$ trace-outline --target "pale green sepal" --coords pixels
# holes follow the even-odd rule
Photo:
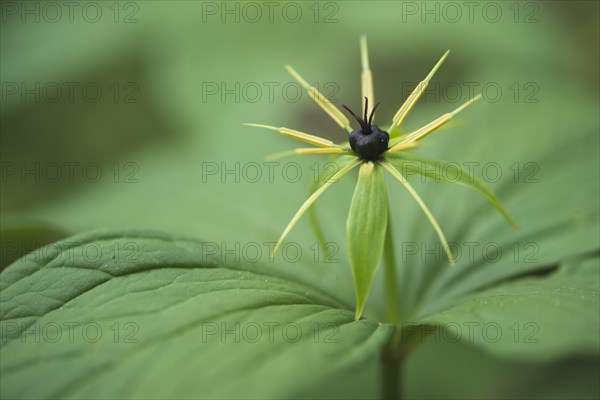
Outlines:
[[[388,220],[388,203],[383,171],[382,167],[378,163],[366,162],[361,165],[357,183],[351,204],[347,222],[347,228],[349,255],[354,279],[356,296],[356,310],[355,319],[360,319],[377,271],[384,246],[386,229]]]
[[[404,174],[417,173],[434,180],[438,182],[455,183],[468,187],[478,192],[486,198],[503,216],[512,226],[516,227],[516,224],[502,205],[500,200],[490,188],[484,183],[466,170],[462,168],[455,163],[450,163],[443,161],[429,159],[409,153],[402,153],[387,158],[390,163],[401,170]],[[447,172],[453,170],[457,172]]]

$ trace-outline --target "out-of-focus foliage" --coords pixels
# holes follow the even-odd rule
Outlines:
[[[260,262],[268,262],[268,248],[261,244],[273,241],[305,197],[314,174],[326,167],[326,158],[281,159],[272,171],[263,162],[264,155],[290,148],[288,138],[241,127],[241,122],[263,122],[317,133],[340,142],[347,136],[304,95],[298,98],[282,65],[290,63],[337,101],[357,110],[360,104],[358,35],[367,33],[377,99],[382,102],[377,117],[388,121],[403,100],[448,47],[452,53],[432,82],[432,88],[407,121],[407,129],[419,126],[468,99],[472,91],[484,90],[484,100],[465,112],[453,125],[431,137],[419,154],[473,166],[475,174],[491,185],[519,226],[515,231],[480,197],[463,188],[411,178],[420,194],[427,201],[452,243],[480,243],[472,257],[464,251],[455,270],[447,266],[432,229],[406,193],[389,181],[390,216],[399,250],[402,317],[407,321],[430,319],[430,323],[490,322],[477,308],[465,313],[465,303],[483,291],[497,296],[520,289],[524,308],[536,299],[547,315],[561,320],[538,324],[540,345],[559,357],[548,363],[499,358],[515,354],[489,342],[459,344],[430,341],[408,358],[407,387],[409,397],[521,397],[553,395],[597,397],[597,351],[590,350],[589,339],[564,332],[558,344],[542,329],[556,329],[555,322],[584,336],[583,327],[563,308],[572,302],[539,301],[527,285],[589,300],[587,311],[598,310],[598,298],[575,290],[572,281],[552,287],[546,285],[569,277],[565,268],[578,266],[598,277],[599,222],[598,5],[594,2],[478,2],[471,22],[465,8],[455,22],[442,2],[432,2],[439,15],[423,13],[424,2],[381,2],[279,3],[271,23],[262,4],[263,16],[255,23],[243,15],[243,3],[226,3],[241,10],[237,22],[234,14],[221,15],[224,2],[152,2],[118,3],[119,16],[103,2],[100,22],[90,24],[77,10],[72,23],[65,15],[57,23],[20,14],[23,2],[3,2],[0,42],[2,189],[0,193],[2,220],[2,264],[69,232],[128,227],[166,231],[229,246],[257,243],[264,250]],[[353,296],[344,225],[353,187],[350,178],[323,196],[318,213],[327,239],[337,244],[336,263],[315,262],[311,247],[317,241],[304,220],[289,238],[303,248],[302,259],[293,263],[278,257],[275,264],[288,275],[350,302]],[[364,315],[372,319],[382,316],[383,286],[379,278]],[[281,16],[285,4],[295,4],[303,11],[298,22],[292,23]],[[325,381],[316,387],[314,396],[334,394],[336,386]],[[497,258],[482,251],[491,242],[504,252]],[[489,13],[496,4],[503,14],[493,23]],[[430,384],[437,379],[445,389],[441,394]],[[456,303],[455,313],[436,314]],[[467,356],[469,361],[458,365],[450,360]],[[6,3],[17,6],[17,14],[9,14]],[[92,90],[99,87],[102,95],[95,102]],[[56,102],[53,92],[57,86],[63,91]],[[423,248],[440,250],[424,257]],[[521,283],[512,280],[525,274],[531,275]],[[540,383],[552,379],[552,391]],[[357,381],[361,371],[347,371]],[[253,180],[257,164],[262,175]],[[55,180],[56,164],[62,176]]]

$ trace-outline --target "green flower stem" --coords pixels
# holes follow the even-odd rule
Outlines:
[[[403,398],[402,371],[404,360],[392,352],[388,352],[388,347],[384,347],[384,351],[381,356],[382,366],[382,389],[381,398],[387,400],[398,400]]]
[[[421,327],[409,337],[406,337],[402,330],[400,325],[397,325],[394,333],[382,350],[381,357],[382,399],[394,399],[399,400],[404,398],[404,376],[403,371],[406,358],[410,352],[422,342],[422,338],[427,334],[425,326]]]

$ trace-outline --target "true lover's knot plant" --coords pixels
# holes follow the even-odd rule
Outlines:
[[[436,232],[451,265],[455,265],[455,259],[442,229],[425,203],[405,177],[407,172],[416,173],[435,180],[461,184],[473,188],[488,199],[510,224],[515,225],[496,196],[490,189],[468,171],[459,168],[458,178],[448,179],[443,171],[450,165],[444,161],[428,159],[409,152],[418,146],[421,140],[451,120],[459,113],[479,99],[482,95],[477,95],[454,110],[443,115],[422,127],[407,134],[401,133],[401,125],[428,85],[435,73],[449,54],[449,49],[440,59],[423,81],[418,84],[393,117],[390,125],[383,129],[373,122],[378,103],[374,103],[373,79],[369,64],[366,38],[362,36],[360,42],[362,71],[361,76],[362,97],[365,101],[361,117],[344,105],[343,106],[358,123],[358,127],[353,129],[348,118],[329,100],[289,65],[285,67],[308,92],[310,96],[338,125],[349,133],[349,142],[338,144],[324,138],[288,128],[249,123],[244,125],[274,130],[282,134],[315,146],[310,148],[298,148],[284,154],[318,154],[339,155],[335,161],[339,167],[336,173],[321,183],[295,214],[283,232],[274,249],[274,254],[297,222],[313,204],[329,187],[356,167],[360,166],[358,179],[351,203],[347,223],[347,233],[350,261],[354,280],[356,297],[356,320],[361,316],[385,247],[391,246],[391,229],[388,225],[388,201],[383,172],[385,169],[404,186],[420,207]],[[396,268],[392,265],[386,268]]]

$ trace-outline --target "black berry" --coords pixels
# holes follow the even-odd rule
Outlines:
[[[364,118],[360,118],[345,105],[342,106],[356,119],[360,126],[350,134],[349,141],[351,148],[362,160],[369,161],[377,160],[388,148],[389,136],[388,132],[381,130],[376,124],[372,123],[374,113],[379,104],[378,102],[367,119],[368,100],[365,96],[365,105]]]

